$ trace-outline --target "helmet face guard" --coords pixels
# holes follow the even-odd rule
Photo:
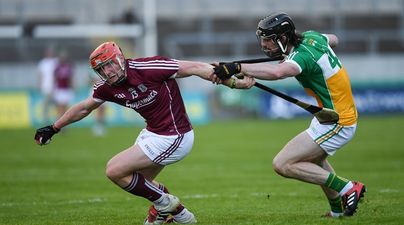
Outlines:
[[[272,35],[267,37],[265,36],[261,36],[257,34],[257,38],[262,50],[268,57],[272,59],[276,59],[281,58],[284,53],[285,53],[287,49],[284,48],[280,38],[276,38],[278,37],[276,35]],[[268,48],[266,45],[268,44],[262,44],[265,43],[271,43],[271,47],[272,46],[274,47]]]
[[[295,34],[295,27],[292,20],[287,14],[283,13],[276,13],[266,17],[259,22],[257,28],[256,35],[263,51],[267,56],[273,59],[281,58],[283,54],[287,53],[288,44],[290,40]],[[266,48],[261,44],[268,41],[272,41],[276,47],[270,49]]]
[[[99,77],[103,80],[110,85],[114,85],[115,86],[121,84],[126,78],[125,63],[123,54],[118,46],[113,42],[106,42],[97,47],[90,56],[90,63],[92,68]]]
[[[117,85],[121,83],[124,79],[125,77],[125,73],[124,69],[121,65],[114,62],[114,60],[108,60],[94,69],[94,70],[99,77],[106,82],[111,85]]]

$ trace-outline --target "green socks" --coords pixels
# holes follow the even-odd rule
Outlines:
[[[349,180],[346,179],[338,176],[332,173],[330,173],[328,178],[324,186],[334,190],[338,192],[338,193],[348,184]]]
[[[324,185],[324,186],[336,191],[340,194],[341,192],[344,188],[350,181],[344,178],[337,176],[336,174],[330,173],[327,180]],[[332,199],[328,199],[331,208],[331,212],[334,213],[343,213],[344,209],[343,208],[342,200],[341,196],[336,197],[338,198]],[[349,188],[348,186],[346,189]]]
[[[338,198],[332,199],[328,199],[331,209],[332,212],[335,213],[343,213],[343,207],[342,200],[340,196],[336,197]]]

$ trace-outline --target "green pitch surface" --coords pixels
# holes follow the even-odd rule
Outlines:
[[[329,219],[319,217],[329,209],[326,201],[319,187],[278,176],[272,169],[272,159],[288,140],[309,125],[309,119],[282,121],[249,120],[218,122],[205,126],[195,127],[195,143],[192,153],[181,162],[167,167],[157,179],[167,185],[172,193],[176,194],[190,210],[194,212],[200,225],[231,224],[280,224],[404,224],[404,116],[361,117],[356,137],[330,160],[339,175],[364,182],[368,188],[364,201],[360,204],[358,212],[353,218]],[[141,128],[109,128],[107,136],[101,138],[93,137],[89,129],[81,128],[72,128],[57,136],[50,145],[39,147],[33,141],[34,129],[0,131],[0,224],[73,225],[106,225],[143,224],[149,204],[146,200],[131,196],[110,182],[104,175],[105,165],[112,156],[132,144]]]

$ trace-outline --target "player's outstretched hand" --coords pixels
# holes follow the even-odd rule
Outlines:
[[[48,125],[48,126],[43,127],[36,130],[36,133],[34,138],[37,144],[41,145],[45,145],[50,143],[52,136],[60,131],[60,130],[52,125]]]
[[[223,64],[218,65],[220,66],[215,66],[214,70],[214,74],[220,79],[222,80],[226,80],[230,78],[232,76],[240,73],[241,71],[241,67],[240,63],[225,63]]]
[[[243,76],[240,80],[240,78],[236,80],[236,84],[235,88],[240,89],[249,89],[254,86],[254,85],[256,82],[254,78],[247,76]]]

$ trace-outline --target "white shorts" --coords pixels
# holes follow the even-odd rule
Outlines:
[[[55,89],[54,92],[54,101],[58,104],[62,104],[66,105],[71,103],[72,102],[74,97],[74,93],[73,90],[69,89]]]
[[[176,162],[182,159],[189,154],[192,148],[194,139],[194,134],[193,130],[190,131],[184,134],[176,135],[159,135],[149,131],[147,129],[143,129],[140,133],[136,140],[135,144],[138,144],[144,153],[155,163],[162,165],[168,165]]]
[[[328,125],[324,125],[320,124],[316,118],[313,118],[311,122],[310,126],[306,131],[315,142],[329,155],[334,155],[336,151],[342,147],[350,141],[353,137],[355,133],[357,125],[345,126],[338,124]]]

